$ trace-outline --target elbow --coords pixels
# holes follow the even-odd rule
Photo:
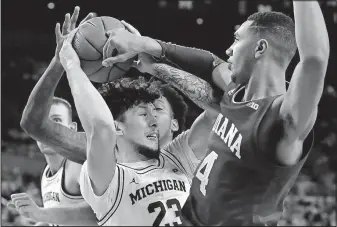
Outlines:
[[[330,54],[330,50],[329,43],[328,43],[325,45],[321,46],[316,50],[312,48],[306,48],[306,50],[302,51],[302,55],[300,51],[300,55],[301,61],[305,61],[316,64],[327,64],[329,59]]]
[[[27,133],[30,133],[34,131],[36,126],[37,125],[33,126],[35,125],[26,117],[22,117],[20,123],[21,128]]]
[[[20,126],[27,134],[32,135],[36,134],[37,132],[41,131],[43,122],[43,120],[38,120],[34,118],[28,117],[30,116],[23,115],[20,121]]]
[[[307,65],[317,69],[325,67],[326,68],[328,64],[329,58],[329,51],[321,51],[319,52],[317,54],[317,52],[313,54],[309,54],[301,56],[301,62],[305,63]]]

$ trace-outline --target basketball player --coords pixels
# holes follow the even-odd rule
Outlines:
[[[78,163],[82,154],[81,152],[86,149],[86,141],[85,134],[76,132],[75,137],[72,136],[74,132],[53,124],[44,118],[44,114],[48,108],[48,100],[49,94],[53,95],[56,86],[60,76],[57,72],[54,72],[42,77],[34,89],[30,97],[24,114],[25,118],[21,125],[28,133],[34,137],[44,141],[50,146],[59,148],[58,152],[68,159],[67,154],[72,154],[69,160],[75,159]],[[163,132],[163,144],[172,140],[172,137],[179,133],[179,129],[184,129],[178,125],[184,122],[184,112],[185,105],[183,102],[182,97],[178,97],[175,91],[166,85],[160,85],[161,97],[155,100],[157,116],[157,120],[161,122],[158,130]],[[179,158],[188,160],[188,165],[193,167],[187,168],[188,174],[191,176],[199,161],[193,154],[191,150],[197,153],[198,149],[204,150],[202,140],[194,139],[192,144],[188,143],[189,138],[197,137],[201,138],[205,135],[201,131],[210,131],[205,127],[195,127],[203,130],[193,130],[193,125],[191,130],[186,131],[178,136],[176,140],[171,145]],[[69,217],[76,217],[80,210],[77,210],[73,207],[58,208],[58,214],[48,218],[67,221]],[[171,187],[170,181],[163,183],[164,190]],[[205,120],[199,117],[195,124],[205,124]],[[41,124],[33,124],[38,119],[43,122],[42,127]],[[163,192],[163,198],[164,198],[171,193]],[[74,150],[67,151],[73,144]],[[38,94],[43,92],[43,99]],[[70,133],[66,136],[60,132]],[[161,177],[166,178],[165,174]],[[187,95],[196,95],[193,93]],[[87,159],[85,154],[84,159]],[[35,113],[33,110],[37,110]],[[180,104],[179,106],[175,104]],[[39,212],[35,210],[34,212]]]
[[[42,208],[38,207],[31,197],[27,193],[12,194],[12,202],[8,206],[15,207],[23,215],[36,221],[61,225],[96,225],[95,216],[89,205],[86,203],[81,195],[78,181],[81,165],[66,159],[58,154],[59,147],[48,145],[42,142],[37,142],[38,146],[45,157],[48,164],[43,173],[41,180],[41,188],[44,207]],[[46,97],[37,89],[33,89],[31,97],[37,102],[44,98],[48,99],[48,110],[43,112],[41,108],[34,108],[35,103],[28,102],[22,117],[21,124],[28,134],[37,141],[42,141],[33,134],[29,133],[31,130],[46,126],[46,124],[56,128],[61,127],[71,131],[76,132],[77,126],[75,122],[72,122],[72,115],[71,106],[65,99],[56,98],[52,96]],[[58,54],[62,46],[63,40],[68,33],[75,28],[80,8],[76,6],[72,15],[66,14],[61,33],[59,24],[57,24],[55,29],[57,45],[54,57],[49,66],[41,78],[37,86],[48,84],[43,78],[53,78],[55,75],[60,77],[64,71],[60,62]],[[71,210],[73,209],[79,212],[70,214],[57,208],[66,207]],[[93,14],[89,14],[81,23],[91,18]]]
[[[96,225],[94,213],[88,209],[89,205],[84,200],[80,192],[80,186],[78,181],[82,165],[69,161],[60,155],[51,148],[39,142],[37,142],[38,147],[45,157],[47,164],[41,176],[41,190],[43,202],[43,208],[38,207],[31,197],[26,193],[20,193],[11,195],[11,201],[8,205],[12,208],[16,208],[20,214],[39,222],[46,223],[58,223],[62,223],[60,219],[50,218],[51,214],[57,217],[57,207],[75,207],[83,212],[77,214],[77,216],[67,220],[67,225]],[[71,105],[66,100],[55,97],[52,104],[49,114],[50,119],[55,122],[76,131],[77,127],[76,122],[72,122],[72,114]],[[29,216],[30,212],[37,216]],[[39,210],[42,212],[37,212]]]
[[[160,151],[159,147],[156,108],[152,103],[160,97],[160,93],[150,87],[140,78],[136,80],[128,78],[120,79],[103,87],[104,92],[108,92],[108,106],[99,93],[93,86],[81,68],[79,59],[71,44],[74,34],[73,31],[64,43],[60,53],[61,62],[66,72],[77,110],[88,139],[87,160],[83,165],[80,180],[82,194],[95,212],[100,225],[174,225],[181,224],[180,217],[180,209],[188,194],[190,178],[194,171],[191,161],[194,155],[192,151],[177,152],[177,139],[164,149]],[[132,212],[133,218],[125,218]]]
[[[325,23],[319,4],[315,1],[293,1],[295,25],[291,18],[281,13],[275,12],[256,13],[250,16],[234,34],[235,41],[226,52],[229,57],[228,62],[230,74],[223,73],[226,93],[223,98],[212,131],[206,156],[196,172],[189,197],[183,209],[184,224],[199,225],[262,225],[272,221],[278,221],[282,211],[282,202],[294,183],[299,172],[308,156],[313,140],[312,129],[317,116],[317,108],[323,89],[325,75],[329,56],[329,41]],[[178,57],[179,48],[162,50],[158,43],[147,37],[142,38],[126,32],[116,32],[111,41],[122,55],[105,61],[103,65],[111,65],[143,51],[158,57],[171,52],[171,59],[183,59]],[[298,47],[300,59],[288,88],[286,90],[285,72]],[[190,61],[193,57],[189,58],[185,52],[184,58]],[[226,83],[229,76],[233,83]]]

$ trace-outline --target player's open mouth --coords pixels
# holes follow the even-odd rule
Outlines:
[[[149,134],[146,136],[149,140],[158,140],[158,132],[154,132]]]

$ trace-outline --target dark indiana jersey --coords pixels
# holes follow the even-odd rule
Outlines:
[[[278,96],[244,102],[235,102],[235,96],[244,92],[244,87],[236,87],[224,95],[210,136],[207,154],[195,172],[189,196],[182,210],[183,216],[183,225],[216,225],[220,226],[233,225],[259,225],[278,221],[282,213],[284,199],[293,185],[308,155],[310,149],[303,148],[302,157],[297,164],[290,166],[281,166],[266,157],[263,152],[275,152],[277,138],[280,134],[274,133],[259,133],[259,126],[267,111]],[[266,136],[271,142],[260,142],[258,136]],[[275,115],[275,120],[269,118],[267,125],[277,120]],[[313,138],[312,131],[309,135],[312,143]]]

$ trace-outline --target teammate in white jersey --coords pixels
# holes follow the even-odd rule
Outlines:
[[[55,128],[62,127],[77,134],[77,126],[75,122],[72,122],[72,111],[71,106],[66,100],[54,97],[53,93],[49,96],[45,97],[46,90],[42,88],[46,85],[44,78],[48,77],[52,78],[62,74],[64,70],[60,62],[58,54],[61,48],[65,35],[75,28],[76,23],[79,13],[79,7],[76,7],[71,17],[67,13],[61,31],[58,23],[55,29],[57,45],[54,57],[38,84],[37,87],[41,86],[43,91],[37,91],[40,89],[34,89],[30,98],[34,99],[28,102],[23,114],[21,121],[21,126],[29,132],[37,130],[42,132],[42,137],[37,137],[32,133],[28,133],[32,138],[36,140],[39,148],[46,158],[47,164],[41,179],[41,189],[44,208],[38,207],[31,197],[27,193],[12,194],[12,201],[7,205],[18,210],[20,214],[32,219],[37,222],[48,223],[63,225],[96,225],[95,217],[89,205],[86,203],[81,195],[78,181],[81,168],[80,164],[67,160],[62,156],[58,154],[61,147],[47,145],[43,142],[44,138],[48,138],[48,134],[44,133],[41,129],[50,125]],[[48,108],[44,109],[38,108],[34,108],[34,105],[39,105],[41,99],[47,99]],[[70,215],[59,209],[61,207],[67,207],[71,209],[75,209],[79,212]],[[81,23],[91,18],[93,14],[89,14]]]
[[[57,153],[54,149],[39,142],[37,142],[38,147],[45,157],[47,164],[41,176],[41,190],[43,205],[45,211],[56,215],[54,208],[69,206],[83,208],[88,207],[88,205],[84,200],[80,192],[79,177],[82,165],[69,161]],[[66,100],[55,97],[49,113],[49,118],[53,121],[63,125],[73,130],[77,131],[77,126],[76,122],[72,122],[72,112],[71,105]],[[11,195],[12,200],[9,206],[17,209],[21,215],[27,216],[25,213],[28,209],[32,210],[34,209],[38,210],[40,209],[27,193],[20,193]],[[78,225],[91,225],[96,223],[92,221],[94,217],[92,212],[83,212],[81,216],[76,217],[75,222],[69,222],[69,224]],[[38,216],[34,218],[34,221],[48,223],[49,219],[46,215],[45,217],[41,211]],[[60,222],[54,222],[49,222],[49,225]]]

